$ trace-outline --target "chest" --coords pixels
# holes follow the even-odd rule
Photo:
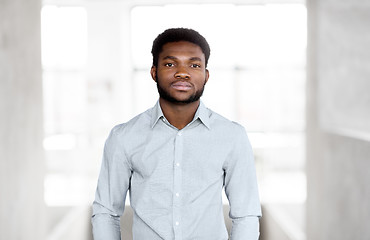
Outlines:
[[[190,177],[195,176],[198,178],[210,178],[219,177],[223,172],[223,167],[228,158],[232,150],[232,139],[221,132],[216,132],[205,129],[193,129],[185,131],[154,131],[142,136],[141,140],[137,144],[127,151],[128,157],[134,172],[145,178],[150,177],[154,175],[159,176],[164,176],[172,173],[177,167],[181,167],[181,170]]]

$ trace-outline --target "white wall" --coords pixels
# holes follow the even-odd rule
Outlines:
[[[370,239],[370,218],[370,190],[369,186],[370,178],[368,171],[370,167],[370,80],[370,33],[369,29],[370,15],[370,5],[367,0],[345,1],[321,0],[307,0],[309,32],[308,44],[307,127],[307,175],[308,187],[307,210],[307,239],[321,240],[332,239],[340,240],[349,239]]]
[[[44,162],[42,146],[43,131],[42,126],[42,89],[40,55],[40,0],[0,0],[0,7],[0,239],[43,239],[44,233],[43,179],[44,175]]]

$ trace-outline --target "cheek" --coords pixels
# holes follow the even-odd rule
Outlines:
[[[156,75],[156,77],[155,81],[163,87],[167,86],[169,82],[170,83],[171,81],[167,79],[169,79],[168,75],[161,73],[160,73]]]
[[[157,71],[157,76],[160,78],[168,78],[173,75],[172,71],[170,70],[160,70],[162,71]]]
[[[172,81],[176,78],[174,77],[175,73],[172,71],[162,71],[157,74],[157,80],[161,81],[161,82],[166,84],[167,83],[173,82]]]

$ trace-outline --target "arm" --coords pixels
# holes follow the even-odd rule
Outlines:
[[[237,135],[235,139],[235,145],[225,168],[225,192],[228,198],[230,206],[229,216],[232,220],[231,240],[257,240],[259,236],[259,217],[261,217],[261,210],[258,193],[258,189],[255,168],[254,159],[252,149],[244,129],[242,127],[242,133]]]
[[[101,168],[94,202],[93,203],[93,209],[92,220],[94,240],[121,240],[120,225],[120,216],[123,214],[125,203],[126,194],[130,184],[131,170],[122,146],[121,141],[117,136],[116,131],[118,127],[116,127],[111,132],[105,144]]]

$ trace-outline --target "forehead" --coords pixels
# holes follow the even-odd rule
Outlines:
[[[197,45],[193,43],[185,41],[181,41],[179,42],[173,42],[167,43],[163,45],[162,50],[159,55],[159,60],[160,60],[169,56],[179,57],[183,56],[192,58],[193,57],[197,57],[205,61],[205,57],[203,52],[201,48]]]

